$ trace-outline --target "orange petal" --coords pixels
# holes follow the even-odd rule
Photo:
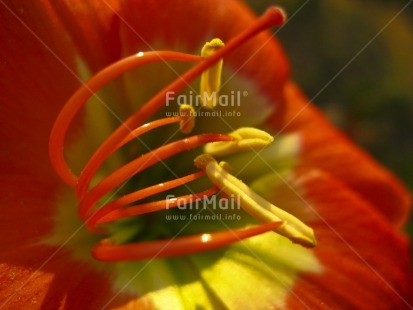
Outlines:
[[[92,70],[96,71],[120,58],[121,46],[119,43],[119,30],[120,18],[117,14],[119,9],[119,0],[97,1],[99,0],[81,1],[74,1],[65,0],[57,2],[51,1],[50,5],[65,27],[65,29],[70,36],[83,58]]]
[[[0,243],[2,247],[0,254],[0,307],[7,309],[39,308],[43,307],[56,309],[65,306],[69,308],[76,308],[80,306],[88,308],[95,308],[103,305],[114,295],[109,276],[99,272],[86,263],[74,260],[64,248],[59,249],[52,246],[40,245],[41,240],[53,230],[52,216],[55,206],[53,197],[56,192],[56,183],[47,179],[18,176],[8,176],[0,178],[0,204],[2,208],[0,222],[3,232],[0,236]],[[127,296],[121,296],[114,303],[123,303]]]
[[[398,309],[407,308],[410,296],[412,275],[410,266],[408,244],[406,238],[395,231],[393,227],[381,216],[374,209],[369,203],[335,177],[325,172],[317,170],[306,170],[296,172],[293,178],[288,179],[288,185],[281,186],[273,196],[273,201],[279,205],[290,204],[292,195],[287,194],[291,190],[290,186],[294,188],[295,204],[295,209],[304,208],[310,209],[311,215],[307,212],[307,224],[314,228],[318,243],[314,251],[323,267],[323,272],[319,274],[301,274],[288,303],[288,308],[294,309],[302,307],[331,309],[335,308],[362,309]]]
[[[288,83],[285,92],[285,99],[286,103],[284,113],[278,113],[272,118],[271,123],[276,125],[275,132],[298,132],[302,137],[302,147],[298,166],[316,168],[327,171],[339,179],[369,202],[391,222],[397,226],[401,226],[407,218],[410,201],[410,197],[407,191],[399,181],[387,170],[378,164],[374,159],[351,142],[339,131],[330,124],[317,108],[310,104],[308,100],[293,83]]]
[[[2,252],[0,268],[0,307],[7,309],[38,309],[42,308],[55,309],[93,309],[102,308],[107,304],[114,307],[123,305],[133,298],[125,294],[116,295],[112,288],[111,278],[103,273],[99,272],[84,262],[73,260],[67,251],[47,246],[18,246],[11,251]],[[134,295],[135,302],[140,305],[139,309],[144,309],[144,304],[148,300],[138,300]],[[116,297],[112,302],[111,297]]]
[[[0,93],[0,133],[2,146],[6,146],[0,153],[0,169],[2,173],[31,174],[54,177],[55,175],[50,168],[47,151],[48,139],[52,124],[64,102],[74,90],[78,82],[69,70],[74,70],[75,66],[73,55],[73,48],[65,35],[62,26],[54,14],[47,7],[47,1],[24,2],[6,1],[0,5],[0,41],[4,43],[0,51],[1,66]]]
[[[5,233],[0,235],[0,242],[3,254],[14,249],[17,246],[29,245],[40,241],[41,238],[51,233],[53,229],[52,216],[54,212],[54,198],[58,189],[58,184],[53,180],[47,178],[13,175],[5,175],[0,177],[0,203],[1,209],[0,226]]]

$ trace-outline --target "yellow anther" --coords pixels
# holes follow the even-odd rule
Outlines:
[[[230,173],[232,172],[232,168],[228,162],[222,161],[220,162],[219,163],[220,167],[224,169],[226,172]]]
[[[203,169],[213,184],[220,188],[227,196],[236,197],[243,209],[253,217],[265,223],[280,221],[284,222],[280,227],[274,230],[277,233],[286,237],[295,243],[308,247],[315,247],[316,241],[313,230],[298,219],[290,214],[278,208],[260,196],[240,180],[227,172],[219,165],[213,157],[207,154],[199,155],[195,160],[195,165],[199,168]]]
[[[189,105],[185,104],[184,104],[180,106],[179,111],[179,115],[181,116],[180,127],[181,132],[186,134],[190,133],[193,129],[195,125],[195,115],[196,113],[193,107]]]
[[[273,137],[269,134],[264,131],[257,129],[248,127],[244,127],[238,129],[231,133],[229,135],[235,138],[237,140],[225,142],[217,142],[209,143],[204,146],[204,152],[218,157],[225,156],[241,151],[256,150],[262,149],[266,147],[273,142]]]
[[[221,82],[221,74],[222,70],[223,60],[221,59],[214,65],[202,73],[201,77],[200,88],[200,98],[203,106],[207,108],[211,109],[216,106],[216,103],[218,99],[218,94]],[[218,49],[225,45],[220,39],[216,38],[209,42],[205,43],[201,51],[201,55],[204,59],[210,56]]]
[[[194,159],[194,163],[197,168],[204,170],[206,170],[207,165],[211,163],[216,163],[216,161],[211,155],[207,154],[203,154],[198,156]]]

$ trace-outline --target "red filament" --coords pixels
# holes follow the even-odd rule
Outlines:
[[[132,216],[178,207],[186,201],[200,201],[218,192],[218,188],[214,187],[201,192],[177,197],[173,200],[161,200],[129,206],[131,204],[195,180],[203,176],[205,172],[198,172],[147,187],[125,195],[96,207],[100,200],[113,192],[132,177],[141,173],[146,169],[178,153],[216,141],[230,141],[234,138],[227,135],[216,133],[208,133],[192,136],[160,146],[143,154],[114,171],[91,188],[91,181],[107,158],[129,142],[154,129],[182,121],[182,117],[172,117],[156,120],[146,124],[142,124],[158,110],[163,107],[167,93],[172,91],[178,93],[208,69],[248,40],[270,27],[281,25],[286,17],[279,8],[271,8],[249,27],[209,57],[203,58],[199,56],[169,51],[161,51],[141,52],[117,61],[97,73],[87,82],[79,88],[67,102],[58,116],[52,129],[49,144],[49,153],[51,162],[57,174],[66,184],[75,189],[78,202],[78,216],[85,222],[87,229],[94,233],[105,232],[99,229],[99,225]],[[76,176],[65,163],[64,142],[68,129],[75,116],[96,92],[110,82],[121,75],[140,66],[161,61],[172,61],[195,62],[194,66],[164,88],[129,117],[102,143],[86,164],[80,175]],[[243,239],[275,229],[281,224],[277,222],[247,228],[154,241],[118,245],[106,240],[98,244],[93,250],[93,256],[97,259],[107,261],[121,261],[176,256],[204,251],[228,245]]]

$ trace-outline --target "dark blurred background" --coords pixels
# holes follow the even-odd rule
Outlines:
[[[413,1],[395,1],[329,0],[301,0],[255,1],[249,0],[250,5],[260,14],[270,5],[282,6],[290,17],[286,25],[276,31],[290,58],[293,77],[315,104],[322,108],[333,122],[347,133],[358,144],[365,148],[383,164],[400,177],[411,190],[413,189]],[[411,220],[407,229],[413,236],[413,225]]]

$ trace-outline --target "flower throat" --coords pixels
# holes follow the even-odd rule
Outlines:
[[[104,261],[126,261],[177,256],[205,251],[229,245],[240,240],[271,231],[275,232],[288,238],[293,242],[309,247],[316,246],[313,230],[291,215],[268,202],[231,174],[229,164],[223,161],[218,163],[214,158],[230,155],[240,151],[257,151],[269,145],[273,140],[272,136],[265,132],[254,128],[242,127],[228,134],[216,133],[206,133],[195,135],[189,135],[196,125],[196,112],[193,106],[185,104],[180,105],[178,115],[143,123],[165,105],[166,94],[173,92],[177,94],[198,77],[201,76],[200,91],[203,108],[213,109],[217,102],[217,94],[220,87],[223,58],[243,43],[270,27],[281,25],[285,19],[283,11],[277,8],[270,8],[247,29],[225,44],[219,39],[214,39],[204,45],[200,56],[170,51],[159,51],[141,52],[122,59],[101,70],[75,92],[62,109],[56,120],[51,133],[49,144],[49,155],[55,171],[64,182],[75,190],[78,203],[78,214],[88,230],[92,233],[107,235],[104,224],[135,216],[178,207],[187,202],[200,201],[221,193],[222,197],[237,197],[241,208],[263,224],[236,229],[185,236],[177,236],[168,239],[118,244],[109,238],[104,239],[92,249],[93,258]],[[79,176],[72,173],[65,160],[64,152],[64,140],[70,124],[79,111],[98,90],[119,76],[142,65],[163,61],[195,62],[194,66],[160,91],[128,118],[101,144],[85,165]],[[185,176],[161,182],[129,193],[97,207],[97,203],[106,195],[118,189],[133,176],[145,176],[143,171],[179,153],[203,146],[205,152],[194,159],[194,164],[200,171]],[[155,129],[177,123],[180,131],[189,137],[164,144],[141,155],[114,171],[92,187],[91,182],[101,166],[109,156],[131,141]],[[146,202],[148,198],[172,189],[183,186],[190,190],[186,184],[201,178],[209,179],[212,184],[210,188],[197,193],[191,193],[171,199],[164,199]]]

